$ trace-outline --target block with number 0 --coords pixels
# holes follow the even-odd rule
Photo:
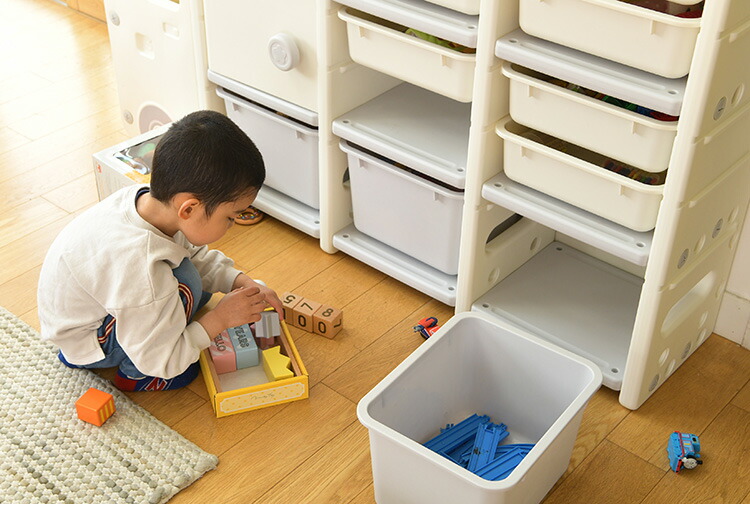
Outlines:
[[[308,332],[313,332],[313,316],[318,309],[322,306],[322,304],[305,298],[302,298],[295,306],[293,309],[293,325]]]
[[[342,311],[326,305],[322,305],[313,315],[313,329],[314,333],[324,336],[328,338],[332,338],[342,329],[342,321],[343,315]]]

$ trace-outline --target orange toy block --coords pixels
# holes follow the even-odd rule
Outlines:
[[[296,305],[302,300],[301,296],[294,294],[290,292],[285,292],[280,298],[282,302],[284,318],[287,323],[293,324],[293,310]]]
[[[114,400],[112,395],[94,388],[90,388],[75,403],[77,414],[79,419],[98,426],[102,426],[105,421],[110,418],[115,411],[115,407]]]
[[[293,309],[293,319],[292,321],[293,325],[308,332],[313,332],[313,315],[323,304],[303,298]]]
[[[342,328],[343,311],[329,306],[323,305],[313,314],[313,329],[314,333],[324,336],[328,338],[333,338]]]

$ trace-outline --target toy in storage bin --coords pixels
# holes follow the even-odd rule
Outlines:
[[[518,123],[562,139],[652,173],[660,173],[668,168],[687,79],[668,79],[527,35],[519,29],[498,39],[495,46],[495,55],[504,60],[502,71],[510,80],[510,116]]]
[[[120,107],[125,129],[131,137],[176,120],[196,110],[207,109],[223,112],[222,103],[215,95],[206,75],[208,69],[203,11],[204,0],[104,0],[113,64],[116,77]]]
[[[481,313],[470,312],[456,315],[363,397],[357,408],[359,420],[369,431],[376,502],[382,503],[539,503],[567,469],[586,404],[602,384],[602,375],[597,366],[552,344],[498,319]],[[510,434],[504,444],[531,443],[535,446],[507,478],[499,481],[485,480],[422,445],[449,423],[457,423],[473,413],[485,414],[507,425]]]
[[[525,33],[636,68],[669,78],[679,78],[688,74],[701,24],[700,18],[665,13],[639,6],[635,1],[628,2],[617,0],[519,0],[519,24]],[[681,4],[685,11],[689,9],[697,10],[701,0],[680,0],[674,4]]]
[[[473,16],[420,0],[342,0],[343,7],[338,12],[339,18],[346,22],[350,56],[355,62],[462,102],[471,102],[476,55],[478,16]]]

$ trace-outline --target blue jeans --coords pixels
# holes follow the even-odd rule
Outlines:
[[[133,379],[141,379],[147,376],[139,371],[117,341],[116,334],[116,319],[110,315],[106,315],[97,333],[101,347],[105,355],[104,359],[91,364],[81,365],[71,365],[64,358],[63,353],[58,353],[59,359],[69,367],[91,369],[118,367],[122,374]],[[187,321],[191,321],[196,312],[210,300],[213,294],[202,291],[202,281],[199,273],[191,261],[185,257],[178,267],[172,270],[180,285],[179,290],[180,297],[186,310],[191,309]],[[194,302],[193,298],[199,298],[198,302]]]

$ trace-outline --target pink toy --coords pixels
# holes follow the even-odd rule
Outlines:
[[[212,341],[209,349],[217,374],[229,373],[236,370],[236,360],[235,351],[227,331],[224,331]]]

